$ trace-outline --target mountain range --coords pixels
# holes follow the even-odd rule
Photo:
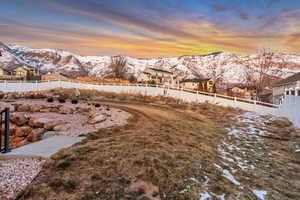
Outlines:
[[[225,52],[218,52],[204,55],[196,55],[167,58],[137,58],[125,56],[127,61],[126,68],[126,76],[136,76],[147,67],[149,67],[171,71],[180,79],[192,78],[201,76],[206,77],[215,77],[222,76],[222,83],[245,83],[249,74],[249,70],[253,73],[253,77],[257,77],[260,69],[257,67],[263,56],[261,53],[250,55],[237,55]],[[16,45],[7,45],[0,42],[0,66],[8,70],[18,64],[22,64],[37,67],[44,71],[54,71],[66,74],[71,77],[86,76],[90,76],[102,78],[108,77],[112,75],[111,69],[109,67],[111,60],[111,56],[83,56],[62,50],[46,49],[37,49]],[[288,77],[300,71],[300,55],[296,54],[289,54],[276,52],[272,54],[270,70],[267,72],[270,77],[274,77],[279,79]]]

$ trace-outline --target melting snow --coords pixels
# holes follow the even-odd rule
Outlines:
[[[261,200],[265,200],[265,196],[267,195],[267,192],[263,190],[252,190],[253,193]]]
[[[210,198],[211,196],[208,192],[204,192],[206,193],[201,194],[200,198],[197,200],[206,200]]]

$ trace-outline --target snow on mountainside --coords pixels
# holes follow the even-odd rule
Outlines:
[[[207,55],[189,56],[185,56],[170,58],[163,58],[143,59],[130,57],[126,57],[127,61],[127,74],[130,75],[132,74],[136,76],[147,67],[152,67],[171,71],[181,79],[195,77],[195,74],[206,76],[212,76],[212,68],[216,67],[215,73],[224,72],[224,82],[229,83],[240,83],[245,82],[246,72],[249,66],[253,68],[255,62],[260,58],[260,54],[250,55],[238,55],[222,52],[217,52]],[[33,66],[39,67],[43,70],[51,70],[65,73],[73,77],[86,75],[100,77],[107,77],[112,73],[108,67],[111,61],[111,56],[82,56],[65,51],[49,49],[34,49],[21,46],[7,46],[1,43],[0,44],[0,51],[2,55],[0,58],[0,63],[4,68],[8,68],[14,64],[22,63]],[[292,54],[275,53],[273,60],[274,64],[274,71],[269,75],[277,77],[284,78],[300,71],[300,55]],[[280,73],[276,70],[284,59],[285,67]]]

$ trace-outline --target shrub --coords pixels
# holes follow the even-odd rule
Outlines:
[[[59,103],[65,103],[67,101],[64,99],[59,99],[61,98],[58,99]]]
[[[47,97],[47,102],[52,103],[54,101],[53,97],[49,97],[48,99]]]
[[[73,104],[77,104],[78,102],[78,100],[76,99],[72,99],[71,102]]]
[[[102,106],[101,105],[97,103],[93,106],[98,107]]]

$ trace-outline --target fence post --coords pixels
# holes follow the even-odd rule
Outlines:
[[[256,99],[255,101],[254,99],[254,111],[256,111],[257,103]]]
[[[9,147],[9,141],[10,125],[10,110],[11,109],[7,108],[5,110],[5,140],[4,153],[6,153],[10,152]]]
[[[236,104],[237,100],[237,97],[234,97],[234,101]]]
[[[38,83],[37,79],[35,83],[36,87],[37,92],[39,90],[38,87]]]
[[[7,80],[4,81],[5,85],[5,90],[7,90]]]
[[[218,94],[214,93],[214,100],[215,104],[217,100],[217,95]]]
[[[199,102],[199,91],[197,90],[196,95],[197,97],[196,100],[197,98],[196,102]]]

